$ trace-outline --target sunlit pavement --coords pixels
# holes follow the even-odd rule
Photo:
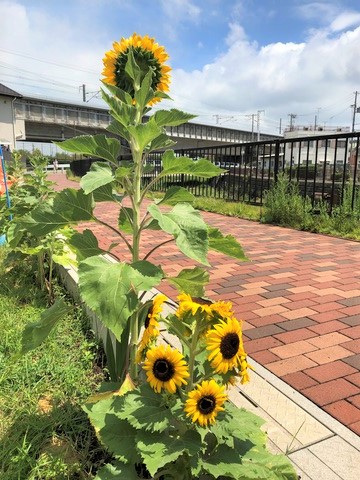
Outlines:
[[[214,300],[228,300],[232,302],[237,317],[243,320],[245,348],[250,357],[358,435],[360,434],[360,243],[321,235],[304,232],[203,212],[206,222],[225,233],[234,235],[244,248],[249,261],[240,262],[219,253],[210,253],[211,279],[205,294]],[[173,275],[183,268],[193,267],[195,263],[179,253],[175,245],[167,244],[149,257],[154,264],[161,264],[166,273]],[[114,242],[121,242],[112,251],[119,259],[128,260],[129,256],[119,238],[110,230],[96,224],[83,224],[95,233],[102,248],[106,249]],[[100,203],[95,212],[104,221],[116,226],[118,210],[112,203]],[[64,173],[49,174],[50,179],[57,183],[56,190],[68,187],[78,188],[78,183],[67,180]],[[149,251],[159,240],[159,231],[145,231],[141,251]],[[176,301],[177,292],[171,286],[163,285],[161,291]],[[160,232],[161,240],[166,240],[169,236]]]

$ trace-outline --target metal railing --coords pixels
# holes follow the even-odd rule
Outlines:
[[[352,209],[360,193],[360,170],[359,166],[360,144],[360,132],[331,135],[320,135],[297,138],[280,139],[232,145],[174,150],[176,156],[188,156],[193,159],[206,158],[227,171],[214,179],[204,180],[186,175],[177,175],[167,176],[158,183],[155,188],[160,190],[172,185],[184,186],[198,196],[205,196],[262,205],[267,191],[274,185],[280,173],[288,174],[289,180],[297,183],[301,194],[310,198],[313,206],[321,201],[326,202],[330,211],[343,200],[345,189],[350,190]],[[148,183],[161,169],[161,151],[149,155],[146,162],[154,167],[153,172],[145,174],[143,181]]]

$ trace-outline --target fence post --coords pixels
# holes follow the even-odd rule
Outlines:
[[[274,183],[276,184],[277,182],[279,170],[280,151],[280,142],[279,140],[275,140],[275,146],[274,165]]]

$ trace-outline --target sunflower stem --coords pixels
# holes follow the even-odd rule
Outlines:
[[[187,393],[193,389],[194,379],[194,369],[196,353],[196,349],[198,342],[199,335],[201,328],[201,320],[197,319],[189,351],[189,373],[190,375],[188,384],[186,389]]]
[[[133,263],[139,261],[141,230],[141,216],[140,211],[142,199],[141,194],[142,159],[143,155],[143,151],[142,151],[133,137],[129,141],[134,165],[133,192],[132,200],[133,208],[133,219],[132,258]],[[136,383],[138,376],[138,368],[136,360],[136,353],[137,349],[139,332],[138,311],[136,311],[131,318],[131,332],[130,355],[130,376]],[[135,125],[141,124],[142,110],[138,105],[135,121]],[[138,85],[134,85],[136,91]]]

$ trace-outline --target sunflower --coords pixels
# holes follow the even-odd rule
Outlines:
[[[182,293],[177,297],[179,301],[179,305],[177,310],[174,314],[179,318],[188,313],[191,313],[193,317],[199,311],[204,312],[208,315],[211,315],[211,309],[212,305],[211,301],[203,300],[199,298],[197,300],[199,301],[194,301],[190,295],[185,293]]]
[[[148,345],[150,341],[158,337],[160,333],[159,330],[159,322],[158,322],[160,314],[162,311],[162,307],[167,298],[165,295],[159,294],[154,299],[146,318],[144,327],[145,327],[142,338],[138,346],[137,355],[137,362],[141,362],[141,355],[144,350]]]
[[[227,318],[233,317],[232,306],[231,302],[218,301],[220,302],[212,303],[211,308],[212,314],[216,314],[224,319]]]
[[[153,78],[151,86],[154,92],[158,91],[165,92],[169,91],[169,80],[170,82],[169,71],[172,69],[164,63],[169,57],[164,48],[147,35],[143,37],[135,33],[130,38],[123,38],[118,42],[113,42],[113,49],[105,53],[103,60],[104,68],[102,73],[104,77],[103,81],[108,84],[116,86],[134,97],[134,90],[133,81],[125,71],[129,51],[131,50],[134,56],[136,62],[142,72],[142,79],[150,69],[153,71]],[[151,105],[159,101],[161,98],[155,97],[148,103]]]
[[[215,372],[224,374],[236,367],[242,368],[242,358],[247,357],[243,347],[241,327],[237,319],[235,317],[222,320],[206,333],[206,338],[207,348],[210,352],[207,359],[211,362],[211,366],[215,369]]]
[[[207,426],[214,423],[218,412],[224,410],[223,405],[227,398],[227,396],[224,392],[224,386],[220,386],[213,380],[208,381],[204,381],[193,390],[188,393],[188,398],[185,403],[185,412],[191,419],[193,423],[198,422],[203,427]]]
[[[162,388],[171,393],[175,393],[177,387],[187,383],[186,379],[189,375],[188,368],[183,356],[178,350],[173,349],[169,346],[160,345],[149,350],[146,355],[146,359],[143,366],[144,370],[146,371],[147,379],[153,389],[159,394]]]

